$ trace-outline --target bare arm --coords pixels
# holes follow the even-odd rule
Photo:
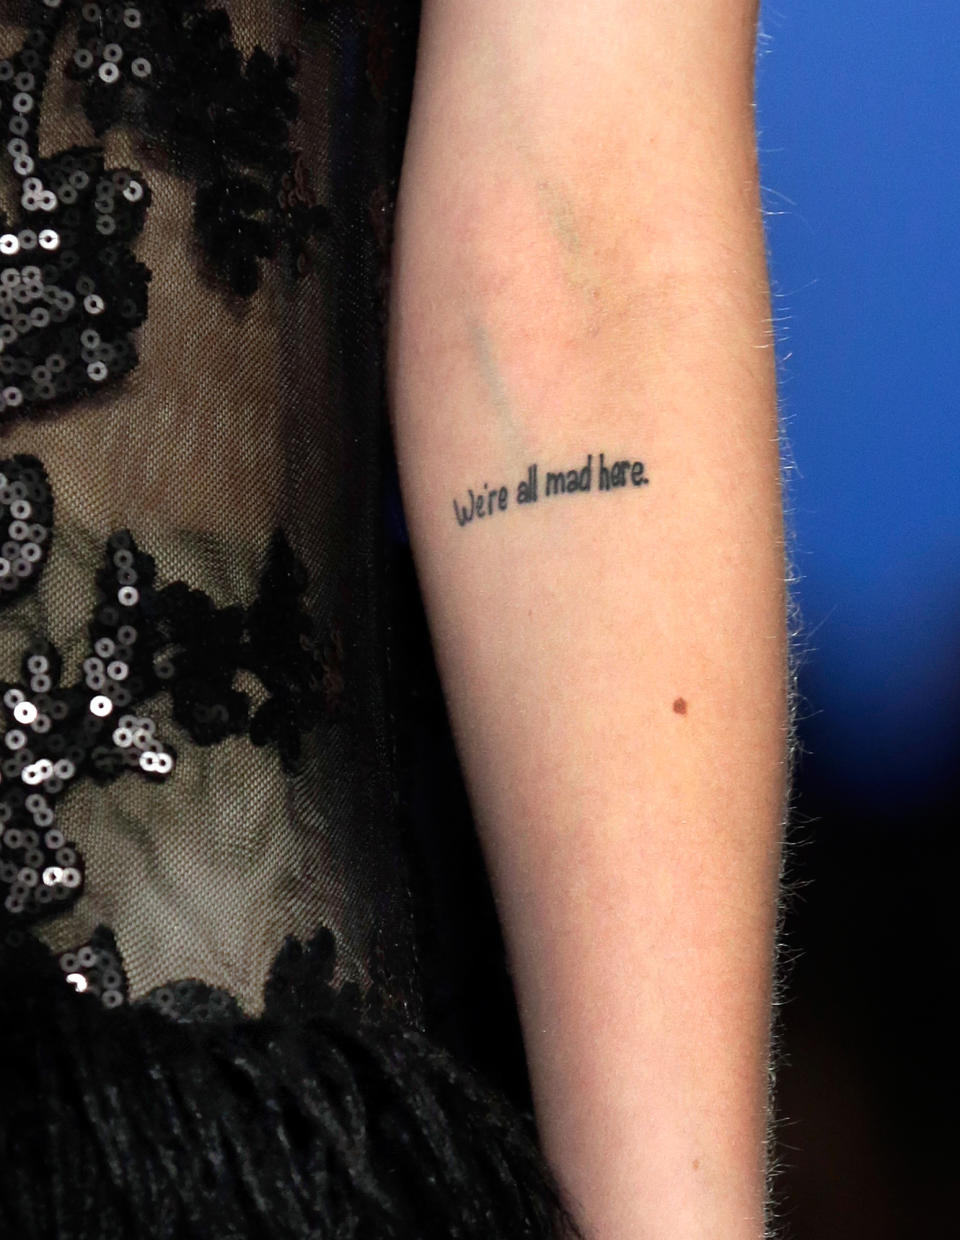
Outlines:
[[[543,1144],[591,1240],[758,1240],[763,1235],[771,974],[786,758],[785,627],[775,377],[752,115],[755,0],[524,0],[425,0],[415,93],[396,221],[389,370],[391,408],[405,508],[446,697],[508,948]]]

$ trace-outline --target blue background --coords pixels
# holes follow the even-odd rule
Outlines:
[[[811,759],[869,800],[909,799],[944,781],[957,756],[960,613],[960,423],[956,407],[960,373],[957,302],[960,290],[960,7],[956,0],[805,0],[762,7],[757,69],[759,149],[777,333],[781,405],[791,457],[788,501],[801,621],[801,714],[809,717]]]
[[[955,972],[957,941],[953,868],[960,794],[960,454],[958,313],[960,281],[960,5],[958,0],[769,0],[762,6],[757,70],[759,148],[788,473],[788,513],[799,616],[800,746],[788,840],[777,1097],[780,1224],[786,1240],[906,1240],[955,1232],[955,1122],[943,1073],[955,1056],[953,1023],[946,1014],[943,980]]]

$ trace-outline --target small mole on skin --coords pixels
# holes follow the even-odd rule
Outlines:
[[[700,1159],[694,1159],[692,1166],[695,1171],[699,1170],[700,1164]]]
[[[684,698],[678,697],[673,704],[673,708],[674,712],[681,715],[685,715],[687,712],[687,704]]]

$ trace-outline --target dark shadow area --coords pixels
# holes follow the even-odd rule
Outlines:
[[[954,972],[953,847],[958,780],[946,773],[938,786],[904,784],[900,796],[882,801],[851,789],[828,760],[832,737],[822,714],[802,725],[803,755],[797,777],[785,949],[795,959],[787,974],[780,1029],[782,1062],[779,1073],[779,1142],[781,1226],[787,1240],[900,1240],[952,1234],[954,1212],[953,1068],[948,1048],[955,1032],[949,1012]]]

